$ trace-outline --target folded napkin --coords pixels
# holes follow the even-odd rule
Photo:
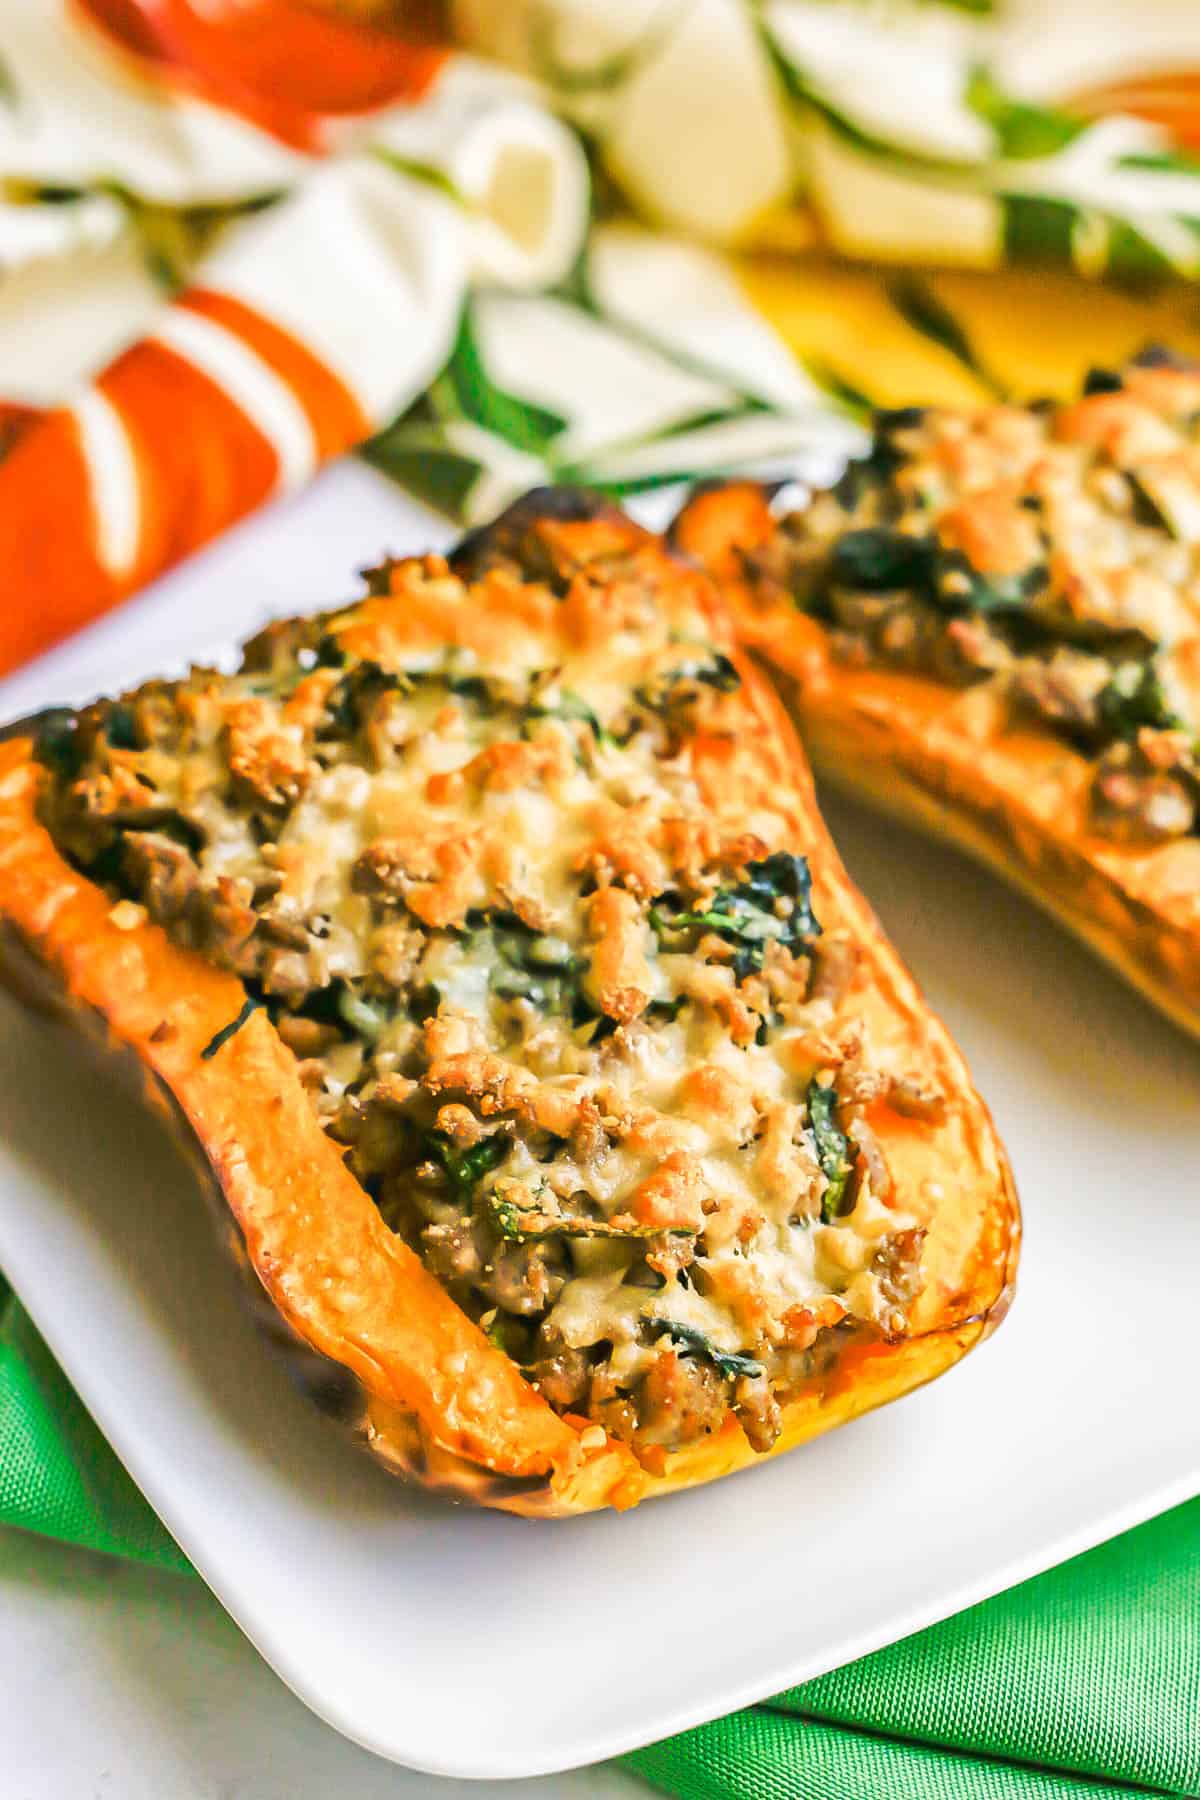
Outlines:
[[[1060,338],[1047,346],[1043,304],[1006,273],[989,276],[978,334],[1008,333],[998,359],[1021,365],[1014,383],[935,284],[907,273],[851,276],[798,264],[794,251],[820,243],[852,256],[993,270],[1034,257],[1083,273],[1190,280],[1200,274],[1200,53],[1188,0],[1005,0],[511,0],[0,0],[0,674],[82,626],[334,455],[369,440],[372,461],[454,515],[474,521],[539,479],[581,479],[621,494],[720,471],[819,470],[858,442],[854,422],[876,400],[1028,392],[1034,374],[1097,360],[1118,295],[1093,304],[1084,281],[1063,290]],[[786,248],[775,273],[750,273],[698,241]],[[690,241],[612,221],[614,198]]]
[[[293,8],[305,42],[284,44],[192,5],[66,7],[53,0],[0,0],[0,33],[7,87],[0,124],[0,246],[14,275],[0,287],[0,393],[26,410],[7,412],[9,448],[0,465],[0,673],[108,608],[273,495],[308,479],[321,462],[356,445],[419,395],[447,359],[470,284],[539,288],[562,277],[577,253],[587,216],[587,172],[579,146],[515,75],[379,34],[362,44],[355,22]],[[331,79],[310,73],[323,113],[289,100],[287,80],[301,81],[280,50],[300,51],[325,47]],[[336,80],[357,44],[366,81],[386,48],[374,90],[346,94]]]
[[[1038,1800],[1099,1800],[1146,1789],[1178,1796],[1200,1791],[1200,1499],[909,1639],[756,1706],[635,1753],[625,1763],[657,1787],[693,1800]],[[183,1571],[190,1567],[108,1448],[16,1300],[0,1283],[0,1521],[86,1546]]]

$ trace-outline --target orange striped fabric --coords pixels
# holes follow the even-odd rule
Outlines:
[[[319,463],[352,447],[367,435],[371,425],[350,389],[291,333],[238,299],[197,288],[166,311],[163,327],[118,357],[79,400],[34,419],[25,409],[12,409],[12,449],[0,464],[0,585],[6,600],[0,619],[0,675],[101,614],[247,514],[280,489],[308,476]],[[256,407],[240,402],[217,375],[227,363],[244,392],[265,401]],[[188,335],[188,319],[201,326],[194,344]]]
[[[264,503],[405,413],[451,354],[465,297],[475,283],[534,290],[558,280],[576,259],[588,221],[587,165],[573,135],[545,112],[526,82],[450,49],[443,0],[407,0],[350,8],[301,0],[86,0],[25,14],[22,0],[0,0],[11,29],[0,76],[12,91],[0,113],[0,261],[14,253],[33,299],[20,324],[46,304],[45,347],[25,365],[10,345],[0,402],[0,675],[81,627]],[[142,263],[187,290],[158,304]]]
[[[298,150],[323,149],[326,120],[365,113],[400,100],[416,101],[429,89],[446,57],[444,9],[436,0],[406,0],[367,16],[283,0],[240,0],[237,5],[198,4],[198,0],[77,0],[81,10],[117,48],[154,79],[166,80],[237,113]]]
[[[177,304],[193,310],[239,336],[293,390],[309,418],[321,460],[339,454],[368,435],[372,424],[347,386],[297,338],[237,298],[209,289],[193,288]]]
[[[0,618],[0,673],[8,672],[112,606],[124,592],[102,561],[92,478],[83,448],[78,421],[70,410],[57,409],[23,433],[0,467],[0,590],[8,596]]]

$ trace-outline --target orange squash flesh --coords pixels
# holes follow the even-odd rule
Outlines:
[[[559,1416],[447,1294],[403,1240],[392,1233],[318,1121],[293,1057],[262,1010],[206,1060],[200,1053],[245,1002],[242,982],[172,942],[157,925],[114,916],[112,900],[65,861],[36,814],[40,769],[27,736],[0,743],[0,935],[10,947],[12,972],[32,966],[74,1020],[137,1058],[152,1094],[167,1103],[235,1221],[246,1265],[297,1354],[329,1363],[355,1398],[345,1411],[370,1449],[391,1467],[448,1494],[531,1516],[569,1515],[609,1504],[620,1507],[717,1477],[758,1460],[731,1411],[719,1432],[667,1457],[665,1474],[647,1474],[629,1448],[580,1419]],[[1004,1153],[958,1051],[921,996],[844,871],[815,808],[804,755],[775,696],[745,657],[733,652],[750,700],[804,808],[819,917],[856,937],[869,973],[861,1008],[872,1037],[908,1046],[949,1098],[944,1118],[922,1123],[885,1109],[876,1127],[900,1194],[926,1225],[925,1287],[910,1311],[910,1335],[894,1340],[852,1337],[838,1364],[787,1407],[775,1454],[928,1381],[966,1353],[1003,1316],[1012,1293],[1020,1232],[1017,1202]],[[581,536],[613,525],[591,521],[559,528]],[[714,607],[718,642],[727,636]]]
[[[701,491],[689,501],[672,529],[673,542],[716,578],[743,642],[766,665],[799,724],[805,746],[821,774],[890,815],[949,840],[1014,885],[1103,958],[1163,1013],[1192,1035],[1200,1035],[1200,838],[1185,837],[1164,845],[1121,844],[1089,829],[1088,791],[1094,767],[1083,754],[1042,729],[1014,726],[995,733],[990,721],[977,722],[970,693],[908,671],[847,666],[834,658],[825,626],[758,586],[747,574],[744,553],[766,545],[776,529],[766,489],[748,481]]]

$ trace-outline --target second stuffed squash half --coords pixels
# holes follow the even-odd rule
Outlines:
[[[743,481],[696,492],[675,522],[672,540],[718,578],[742,637],[776,675],[819,770],[880,806],[961,845],[1048,909],[1187,1031],[1200,1033],[1200,368],[1152,351],[1120,373],[1093,372],[1082,397],[1066,405],[909,408],[877,415],[874,448],[830,489],[791,500],[788,490]]]
[[[1006,1158],[961,1058],[848,879],[816,811],[804,756],[772,691],[737,648],[708,580],[614,510],[568,492],[532,496],[452,556],[411,558],[372,571],[366,597],[336,613],[269,626],[230,675],[206,669],[42,721],[0,747],[0,917],[13,964],[137,1061],[192,1143],[275,1324],[297,1355],[335,1371],[346,1417],[387,1464],[449,1494],[541,1516],[620,1506],[720,1475],[812,1436],[941,1373],[1001,1318],[1012,1288],[1020,1224]]]

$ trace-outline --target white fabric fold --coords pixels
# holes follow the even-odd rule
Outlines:
[[[47,405],[164,317],[167,336],[174,330],[166,292],[156,295],[138,251],[148,250],[141,203],[238,206],[267,192],[281,198],[218,229],[215,246],[187,271],[193,281],[240,299],[292,333],[346,384],[369,420],[380,425],[419,394],[448,354],[469,283],[534,290],[560,280],[580,250],[588,220],[589,184],[585,157],[574,135],[545,109],[523,77],[468,57],[450,57],[425,97],[338,125],[339,154],[324,160],[301,154],[220,108],[140,75],[62,0],[0,0],[0,35],[10,100],[0,108],[0,183],[80,188],[80,199],[0,204],[0,397]]]

